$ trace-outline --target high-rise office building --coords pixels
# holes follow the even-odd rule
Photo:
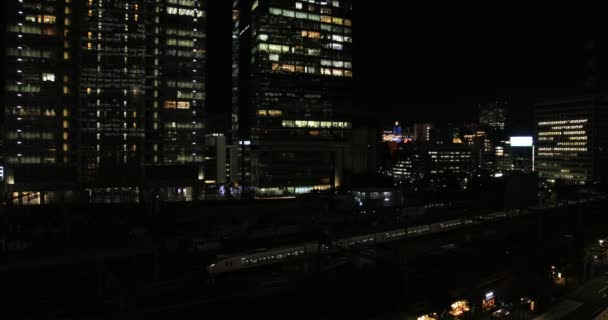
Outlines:
[[[328,189],[341,184],[345,141],[349,138],[351,126],[349,116],[352,105],[351,97],[352,65],[352,0],[329,1],[257,0],[253,1],[241,1],[240,19],[241,53],[241,80],[242,94],[240,116],[242,140],[251,140],[251,183],[259,194],[289,194]]]
[[[143,182],[143,152],[145,148],[146,82],[146,8],[135,1],[94,1],[79,2],[81,18],[80,30],[81,38],[79,102],[80,130],[81,182],[88,188],[93,200],[106,201],[137,201],[140,187]]]
[[[497,101],[478,106],[479,108],[479,123],[484,130],[488,130],[491,135],[497,134],[501,134],[504,132],[506,119],[506,113],[505,104]]]
[[[3,99],[0,120],[0,137],[3,146],[0,166],[3,166],[5,197],[14,204],[33,204],[50,203],[69,196],[69,191],[74,188],[76,181],[76,156],[74,152],[77,125],[74,120],[76,95],[74,64],[74,52],[73,9],[71,1],[25,0],[9,0],[1,2],[4,13],[4,36],[6,41],[2,53],[2,60],[4,64],[3,81]]]
[[[204,150],[206,122],[206,72],[207,50],[207,0],[158,0],[148,4],[149,20],[147,32],[147,85],[148,89],[146,107],[146,140],[144,161],[145,167],[146,187],[169,199],[171,194],[177,194],[179,198],[196,199],[201,197],[201,183],[206,180],[203,169],[205,160]]]
[[[432,138],[432,134],[435,127],[435,125],[430,123],[416,123],[413,127],[414,135],[414,139],[416,142],[423,143],[431,142]]]
[[[162,195],[171,201],[171,194],[184,193],[177,198],[195,198],[200,181],[204,180],[204,127],[206,36],[206,17],[205,2],[201,0],[90,0],[82,1],[60,0],[13,0],[4,2],[7,11],[6,34],[11,41],[5,52],[10,72],[4,75],[6,97],[3,104],[4,160],[9,175],[10,193],[26,192],[27,199],[39,197],[35,202],[45,202],[45,194],[51,198],[64,196],[48,192],[55,189],[82,190],[85,197],[94,202],[135,202],[153,194]]]
[[[537,137],[535,166],[541,178],[554,182],[560,181],[567,184],[586,185],[598,182],[605,183],[608,175],[605,165],[608,161],[608,96],[599,94],[541,102],[535,106],[535,120]]]

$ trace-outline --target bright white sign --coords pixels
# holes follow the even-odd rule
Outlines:
[[[510,137],[510,143],[511,147],[532,147],[533,145],[533,137],[529,136],[516,136],[514,137]]]
[[[0,166],[0,181],[3,181],[4,179],[4,170],[3,166]]]

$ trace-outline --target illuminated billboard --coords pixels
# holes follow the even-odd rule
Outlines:
[[[510,143],[511,147],[532,147],[533,145],[533,137],[529,136],[513,136],[515,137],[510,137]]]

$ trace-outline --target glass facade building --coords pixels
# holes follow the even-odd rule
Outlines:
[[[250,136],[252,146],[251,167],[251,184],[257,188],[258,194],[269,193],[291,193],[303,190],[328,189],[340,184],[344,142],[350,136],[351,124],[349,115],[352,108],[351,96],[353,71],[352,60],[352,2],[344,0],[338,1],[327,1],[260,0],[247,2],[242,0],[240,13],[241,49],[248,53],[248,58],[241,59],[247,66],[240,71],[249,74],[243,85],[248,88],[248,97],[242,100],[247,107],[240,109],[240,117],[249,119],[246,134]]]
[[[73,187],[76,182],[76,155],[74,151],[76,125],[74,121],[75,111],[75,75],[73,69],[73,9],[71,1],[27,0],[9,0],[1,2],[4,13],[4,27],[5,45],[1,56],[4,64],[3,81],[3,99],[0,120],[0,138],[3,146],[0,166],[4,166],[4,188],[9,201],[16,204],[39,204],[54,201],[65,196],[64,191]]]
[[[44,202],[44,192],[57,188],[84,192],[80,194],[92,202],[134,202],[155,194],[170,200],[175,193],[180,198],[192,198],[203,176],[206,84],[206,5],[200,0],[10,0],[2,3],[6,11],[5,34],[9,41],[3,53],[8,68],[4,75],[4,96],[2,118],[3,161],[11,186],[9,192],[36,191]]]

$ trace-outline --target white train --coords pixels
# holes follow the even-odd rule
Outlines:
[[[443,221],[430,224],[414,226],[386,231],[342,238],[334,241],[330,246],[337,248],[347,248],[355,246],[365,246],[383,243],[405,239],[452,230],[472,225],[476,225],[498,220],[505,219],[518,214],[518,211],[501,211],[473,217]],[[310,242],[298,245],[238,254],[229,256],[219,257],[217,261],[206,268],[211,275],[278,263],[290,258],[313,255],[327,252],[330,248],[318,242]]]

